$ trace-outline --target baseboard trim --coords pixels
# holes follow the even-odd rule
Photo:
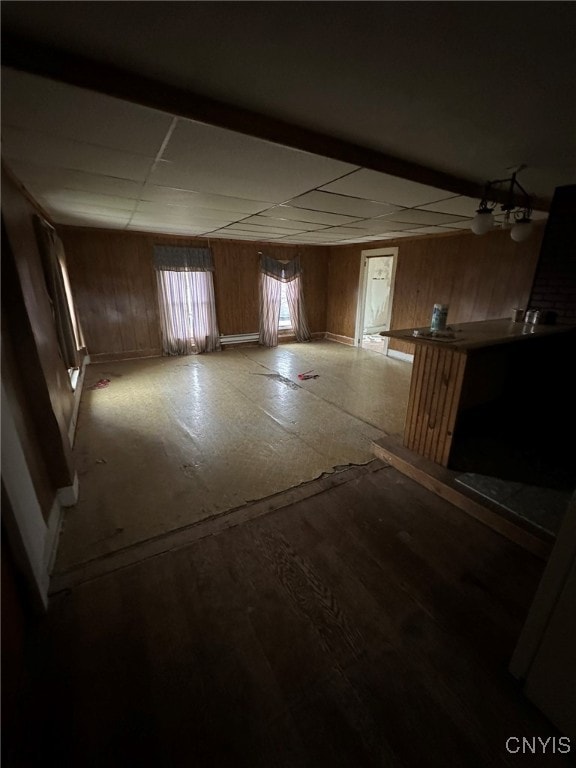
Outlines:
[[[158,349],[152,349],[141,351],[135,350],[117,353],[98,353],[90,355],[90,361],[92,364],[97,363],[123,361],[145,358],[153,358],[162,357],[162,350]]]
[[[354,338],[326,332],[324,337],[328,340],[339,343],[345,344],[350,346],[354,346]]]
[[[56,496],[49,515],[45,544],[45,550],[44,557],[45,567],[48,574],[52,573],[56,559],[59,540],[64,518],[63,509]]]
[[[414,359],[414,355],[412,354],[405,353],[395,350],[388,349],[387,356],[393,358],[401,360],[408,362],[413,363]]]

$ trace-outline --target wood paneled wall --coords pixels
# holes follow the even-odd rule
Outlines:
[[[116,231],[88,230],[66,227],[60,229],[65,251],[72,290],[88,350],[93,360],[103,355],[136,357],[160,354],[159,314],[154,271],[151,262],[151,246],[144,237]]]
[[[73,394],[67,370],[61,356],[34,225],[36,212],[13,179],[2,170],[2,294],[3,380],[17,426],[19,436],[44,515],[49,512],[47,505],[53,501],[56,489],[71,486],[74,479],[74,465],[68,434],[73,408]]]
[[[153,244],[204,246],[209,244],[214,255],[215,269],[214,277],[217,314],[220,332],[223,336],[257,332],[259,327],[258,285],[259,277],[258,250],[276,258],[286,260],[300,255],[303,271],[304,292],[311,332],[326,331],[327,272],[329,251],[327,247],[286,245],[226,240],[214,240],[61,226],[60,232],[65,248],[72,287],[89,353],[94,359],[161,355],[161,347],[156,280],[152,264]]]
[[[396,329],[427,325],[430,321],[433,305],[437,302],[449,304],[448,324],[509,316],[513,307],[527,306],[543,234],[543,226],[539,226],[526,243],[515,243],[506,231],[496,231],[480,237],[468,232],[417,238],[405,238],[348,246],[332,246],[330,253],[328,291],[327,332],[350,337],[354,337],[361,251],[376,248],[397,246],[399,250],[394,295],[391,328]],[[413,352],[413,345],[391,339],[390,348],[409,353]]]

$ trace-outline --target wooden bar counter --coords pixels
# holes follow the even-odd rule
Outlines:
[[[455,432],[461,415],[468,409],[491,402],[516,385],[521,392],[530,387],[529,377],[532,365],[539,373],[545,358],[547,362],[562,354],[563,347],[574,349],[575,329],[570,326],[514,323],[509,318],[449,325],[450,337],[431,337],[429,328],[404,329],[384,332],[380,335],[415,343],[415,351],[404,437],[405,447],[445,467],[451,463]]]

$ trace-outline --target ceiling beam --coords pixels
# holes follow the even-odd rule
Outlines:
[[[481,199],[484,189],[483,184],[434,169],[262,114],[218,101],[206,96],[125,70],[109,63],[86,58],[3,30],[2,41],[2,65],[100,93],[185,118],[237,132],[274,143],[442,189],[461,195]],[[540,210],[549,210],[550,201],[535,198],[532,205]],[[495,193],[499,202],[506,202],[506,194]]]

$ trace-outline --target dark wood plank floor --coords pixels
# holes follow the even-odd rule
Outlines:
[[[14,765],[93,767],[224,768],[411,766],[458,768],[544,765],[541,756],[507,754],[506,738],[557,735],[554,729],[524,697],[506,667],[543,568],[541,561],[385,465],[382,469],[265,516],[85,584],[56,596],[35,641],[35,682],[29,697],[28,737]],[[568,766],[566,758],[555,754],[551,765]]]

